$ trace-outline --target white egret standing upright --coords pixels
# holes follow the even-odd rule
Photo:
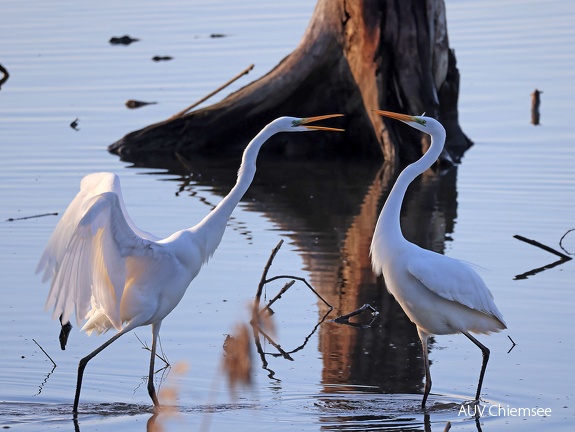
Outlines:
[[[342,115],[336,114],[307,118],[280,117],[264,127],[245,149],[236,184],[225,198],[196,226],[178,231],[162,240],[137,228],[127,213],[123,201],[118,177],[110,173],[89,174],[82,179],[80,191],[68,207],[50,239],[38,265],[37,272],[43,272],[43,282],[53,279],[45,308],[54,307],[53,318],[60,318],[62,324],[68,323],[74,309],[78,323],[87,318],[82,330],[89,334],[95,331],[100,334],[114,328],[119,332],[79,361],[73,412],[77,413],[84,369],[89,361],[121,336],[139,326],[152,325],[152,345],[147,390],[156,408],[160,406],[153,383],[154,363],[157,339],[162,321],[179,303],[189,285],[216,250],[222,238],[230,215],[252,182],[256,169],[256,159],[261,146],[273,135],[280,132],[298,132],[314,130],[342,130],[309,124],[317,121]]]
[[[416,326],[422,345],[426,379],[422,407],[424,409],[432,384],[429,365],[427,341],[430,335],[438,335],[462,333],[482,350],[483,360],[475,400],[479,401],[484,374],[491,351],[469,333],[484,333],[497,332],[506,328],[502,315],[496,306],[491,293],[480,276],[466,263],[422,248],[409,242],[403,237],[400,224],[400,212],[407,188],[416,177],[432,166],[442,152],[446,135],[443,126],[433,118],[421,116],[412,116],[385,111],[375,110],[378,114],[399,120],[431,136],[431,146],[419,160],[406,167],[399,175],[384,205],[376,225],[371,245],[372,267],[376,274],[383,274],[387,288],[401,306],[409,318]]]

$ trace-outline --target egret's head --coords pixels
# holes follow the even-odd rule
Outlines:
[[[424,116],[414,116],[403,114],[386,111],[378,110],[374,110],[374,112],[383,116],[392,118],[404,122],[412,127],[430,135],[439,130],[444,130],[440,123],[436,120],[432,118]]]
[[[344,131],[344,129],[314,125],[310,124],[322,120],[337,117],[343,116],[343,114],[332,114],[326,115],[304,118],[288,117],[283,117],[275,121],[280,122],[280,126],[284,130],[289,132],[321,130],[326,131]]]

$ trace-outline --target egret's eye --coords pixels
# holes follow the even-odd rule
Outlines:
[[[426,124],[426,120],[416,117],[415,120],[415,121],[423,126],[427,125]]]
[[[301,122],[301,120],[293,120],[292,123],[292,127],[300,126]]]

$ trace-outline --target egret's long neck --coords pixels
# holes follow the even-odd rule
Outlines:
[[[399,239],[403,239],[400,222],[400,216],[402,204],[408,187],[416,177],[432,166],[442,152],[445,140],[445,132],[441,131],[432,135],[431,144],[428,150],[420,159],[406,167],[400,174],[395,183],[390,193],[380,214],[374,233],[374,241],[381,236],[386,236],[390,241],[395,235]]]
[[[239,202],[242,198],[252,182],[256,171],[256,160],[261,147],[271,136],[280,131],[277,126],[272,123],[260,131],[248,145],[244,151],[241,164],[238,173],[238,177],[235,185],[228,194],[199,224],[191,229],[199,234],[204,232],[205,238],[206,256],[211,256],[218,246],[224,233],[228,221],[231,214]]]

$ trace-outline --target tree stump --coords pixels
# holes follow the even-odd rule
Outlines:
[[[395,165],[415,161],[426,148],[428,137],[397,122],[389,121],[374,113],[373,109],[383,109],[418,115],[425,113],[440,120],[447,130],[446,152],[456,162],[472,144],[459,127],[457,107],[459,88],[459,76],[454,52],[449,48],[444,0],[399,0],[377,1],[318,0],[308,28],[296,49],[267,74],[217,103],[174,119],[154,124],[128,134],[110,146],[109,150],[127,160],[149,159],[151,154],[178,155],[188,157],[194,154],[232,155],[241,153],[249,140],[267,123],[277,117],[286,115],[302,117],[332,113],[342,113],[346,115],[337,125],[346,129],[345,134],[305,134],[290,142],[290,134],[277,134],[262,151],[309,156],[382,159]],[[310,146],[301,141],[314,142]]]

